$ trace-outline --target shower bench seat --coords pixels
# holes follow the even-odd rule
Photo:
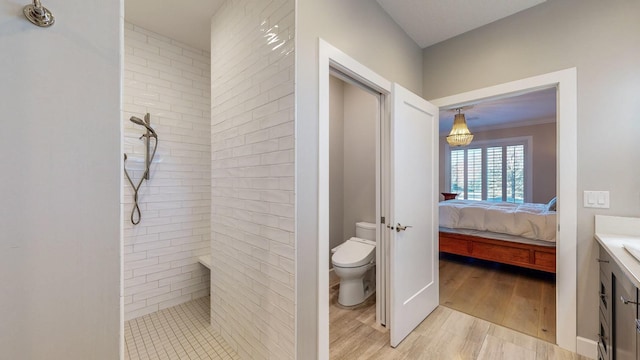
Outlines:
[[[201,264],[209,269],[211,269],[211,255],[202,255],[204,256],[200,256],[198,259]]]

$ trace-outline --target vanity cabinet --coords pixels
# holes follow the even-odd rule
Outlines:
[[[638,308],[638,289],[627,277],[622,271],[620,267],[609,255],[601,246],[598,260],[600,267],[599,302],[598,358],[602,360],[639,360],[640,334],[637,330]]]
[[[612,276],[611,265],[613,261],[603,248],[600,248],[600,255],[598,259],[599,265],[599,319],[598,342],[598,360],[612,360],[611,349],[611,335],[612,293]]]

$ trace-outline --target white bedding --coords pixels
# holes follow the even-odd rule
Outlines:
[[[556,228],[556,211],[549,211],[546,204],[537,204],[529,203],[521,204],[466,200],[451,200],[439,202],[439,212],[440,226],[455,229],[469,229],[507,234],[532,239],[555,242]]]

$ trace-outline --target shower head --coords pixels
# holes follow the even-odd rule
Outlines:
[[[139,125],[146,126],[146,123],[141,119],[135,116],[132,116],[130,119],[130,121],[134,123]]]
[[[145,121],[137,117],[133,116],[129,120],[135,124],[143,126],[152,134],[150,135],[157,138],[157,135],[153,128]],[[146,116],[145,119],[147,118]]]

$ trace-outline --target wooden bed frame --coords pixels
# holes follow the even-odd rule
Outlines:
[[[478,236],[444,232],[439,232],[439,249],[441,252],[460,255],[507,264],[553,273],[556,273],[556,248],[536,245],[505,241],[485,238]]]

